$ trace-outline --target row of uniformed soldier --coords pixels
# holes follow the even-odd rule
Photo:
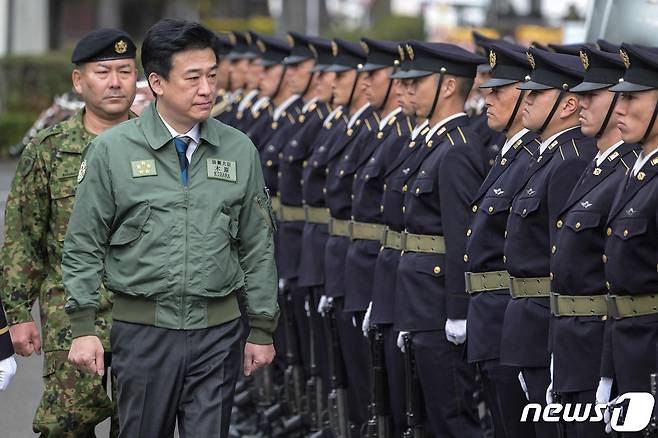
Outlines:
[[[658,50],[635,45],[555,46],[550,51],[476,36],[487,59],[450,44],[409,41],[400,44],[363,38],[360,44],[338,39],[332,41],[290,33],[288,42],[251,33],[233,33],[230,39],[228,91],[218,99],[218,118],[248,133],[261,153],[261,162],[278,216],[277,257],[281,286],[295,322],[295,340],[278,338],[279,345],[293,342],[308,376],[314,363],[330,387],[324,315],[333,310],[349,394],[349,419],[357,432],[368,420],[372,386],[366,332],[374,327],[382,336],[388,396],[384,410],[390,413],[390,436],[399,437],[416,426],[408,414],[410,371],[422,387],[424,424],[426,437],[483,437],[473,394],[478,373],[496,437],[603,437],[604,423],[520,423],[525,404],[610,402],[611,394],[649,390],[649,375],[656,370],[657,315],[656,200],[652,178],[658,168],[657,91]],[[469,117],[464,111],[473,90],[482,90],[484,104]],[[398,347],[414,358],[411,371]]]

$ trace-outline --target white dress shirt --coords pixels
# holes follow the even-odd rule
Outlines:
[[[172,136],[172,138],[181,137],[181,138],[186,137],[190,139],[186,152],[186,156],[189,163],[191,163],[191,159],[194,152],[198,146],[200,139],[200,129],[199,124],[194,125],[190,130],[183,134],[179,133],[165,121],[165,119],[158,113],[165,126],[168,130]]]

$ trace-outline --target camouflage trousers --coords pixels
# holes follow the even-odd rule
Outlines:
[[[33,432],[40,433],[42,438],[89,438],[96,437],[94,430],[97,424],[112,416],[110,438],[118,437],[118,424],[116,404],[116,380],[112,376],[112,401],[107,395],[105,378],[78,370],[67,360],[68,351],[44,352],[44,371],[43,375],[44,391],[33,422]]]

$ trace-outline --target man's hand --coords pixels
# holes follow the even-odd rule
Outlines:
[[[103,376],[105,371],[104,366],[104,350],[101,342],[97,336],[82,336],[73,340],[69,353],[68,360],[74,364],[78,369]]]
[[[467,331],[467,320],[463,319],[447,319],[445,326],[446,337],[448,341],[456,345],[462,344],[466,341]]]
[[[273,344],[265,345],[246,343],[244,353],[244,376],[250,376],[255,371],[262,367],[269,365],[273,360],[275,356],[275,350]]]
[[[28,357],[35,353],[40,356],[41,350],[41,341],[39,329],[34,321],[31,321],[10,326],[10,335],[15,352],[22,356]]]
[[[401,353],[406,353],[405,348],[404,337],[409,335],[409,332],[405,331],[401,331],[398,335],[396,343],[398,348],[403,352]]]
[[[10,357],[0,361],[0,391],[5,391],[9,385],[12,378],[15,375],[17,367],[16,362],[13,356]]]

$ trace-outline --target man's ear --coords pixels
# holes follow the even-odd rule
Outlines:
[[[575,114],[578,114],[580,110],[580,100],[578,95],[572,93],[568,93],[563,100],[561,113],[560,116],[562,119],[566,119],[570,117]]]
[[[81,68],[76,66],[73,70],[71,76],[72,83],[75,90],[77,94],[82,94],[82,85],[81,87],[82,75]]]
[[[164,93],[163,86],[163,80],[156,72],[151,72],[148,77],[148,81],[151,89],[156,96],[160,96]]]
[[[453,96],[458,90],[458,86],[456,78],[452,76],[445,76],[443,82],[441,92],[441,97],[444,99]]]

